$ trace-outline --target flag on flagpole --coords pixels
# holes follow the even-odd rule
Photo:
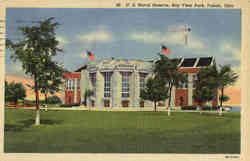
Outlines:
[[[170,55],[171,54],[171,50],[164,45],[162,45],[161,48],[161,53]]]
[[[87,55],[88,59],[92,60],[96,59],[95,58],[94,54],[90,51],[87,50]]]

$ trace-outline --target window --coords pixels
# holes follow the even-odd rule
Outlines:
[[[183,96],[180,96],[180,106],[183,106],[184,99]]]
[[[70,86],[70,80],[68,78],[66,81],[66,89],[68,90]]]
[[[73,90],[74,88],[74,80],[68,79],[67,78],[66,85],[66,89],[69,90]]]
[[[80,89],[80,79],[77,79],[77,88]]]
[[[184,79],[184,81],[181,87],[182,88],[188,88],[188,74],[185,74]]]
[[[89,75],[91,83],[93,88],[94,96],[96,96],[96,73],[90,73]]]
[[[75,84],[75,80],[73,78],[71,81],[71,89],[74,90]]]
[[[146,73],[140,73],[140,81],[139,79],[140,86],[140,90],[143,90],[145,86],[145,79],[147,75]]]
[[[130,77],[131,73],[129,72],[121,72],[122,78],[122,97],[125,98],[129,97],[129,91],[130,81]]]
[[[104,97],[110,97],[111,95],[111,80],[112,72],[104,72],[102,73],[104,77]]]

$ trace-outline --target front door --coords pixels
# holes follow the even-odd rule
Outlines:
[[[70,95],[68,99],[68,104],[72,104],[71,101],[72,100]]]
[[[110,107],[110,100],[104,100],[104,107]]]
[[[140,107],[143,108],[144,106],[144,101],[141,101],[140,103]]]
[[[180,106],[183,106],[183,102],[184,102],[183,96],[180,96]]]
[[[129,101],[128,100],[124,100],[123,102],[122,100],[122,107],[128,107],[129,105]]]
[[[93,100],[91,100],[91,106],[94,107],[95,107],[95,101]]]

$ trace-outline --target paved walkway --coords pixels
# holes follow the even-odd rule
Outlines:
[[[77,107],[48,107],[47,109],[43,107],[40,107],[41,110],[76,110],[93,111],[154,111],[154,108],[152,107],[137,108],[131,107],[127,108],[119,107],[106,107],[108,108],[102,107],[91,107],[79,106]],[[176,110],[171,110],[171,112],[200,112],[199,110],[186,110],[174,109]],[[167,111],[169,110],[165,108],[167,107],[157,107],[157,111]],[[217,113],[220,111],[202,111],[202,112]],[[25,107],[22,109],[35,109],[35,107]],[[223,111],[223,113],[227,112],[228,111]]]

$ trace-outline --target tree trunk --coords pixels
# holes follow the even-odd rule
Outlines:
[[[172,86],[169,82],[169,98],[168,107],[170,107],[171,99],[171,95],[172,91],[171,93],[172,90]]]
[[[224,96],[224,88],[222,88],[221,91],[221,96],[220,103],[219,116],[222,116],[222,109]]]
[[[172,115],[171,114],[171,107],[168,107],[168,116]]]
[[[45,98],[45,104],[48,104],[48,93],[46,93],[44,94]]]
[[[18,103],[18,98],[16,97],[14,101],[15,105],[19,104]]]
[[[200,116],[202,113],[202,107],[200,103],[199,106]]]
[[[222,106],[220,106],[219,112],[219,116],[222,116]]]
[[[87,104],[86,102],[86,104],[89,109],[90,112],[91,109],[90,104],[88,104],[88,102],[90,103],[91,102],[89,98]]]
[[[156,101],[154,101],[154,110],[156,113]]]
[[[224,88],[221,89],[221,93],[220,106],[224,105],[223,104],[224,92]]]
[[[37,83],[36,76],[34,76],[35,89],[36,101],[36,112],[35,125],[40,125],[40,112],[39,109],[40,111],[39,106],[39,96],[38,87]]]

